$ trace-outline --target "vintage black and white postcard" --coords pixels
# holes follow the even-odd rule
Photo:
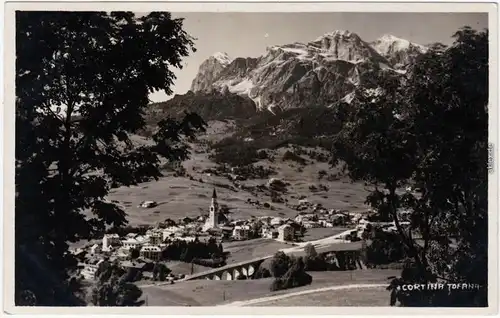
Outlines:
[[[493,313],[498,310],[498,254],[497,175],[494,153],[498,136],[497,9],[494,4],[454,3],[208,3],[25,3],[7,2],[5,14],[4,219],[4,310],[8,313],[173,313],[237,314],[430,313]]]

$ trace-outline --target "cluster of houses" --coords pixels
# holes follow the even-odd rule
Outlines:
[[[289,206],[298,211],[298,214],[294,220],[302,225],[306,228],[314,228],[327,227],[344,226],[353,224],[353,220],[355,219],[355,215],[352,215],[346,212],[335,209],[326,209],[320,204],[312,204],[306,199],[300,199],[297,205]]]
[[[74,250],[74,254],[82,254],[82,276],[88,279],[93,279],[99,265],[103,258],[120,260],[124,267],[131,267],[143,269],[161,260],[165,249],[173,242],[180,240],[188,242],[197,240],[206,241],[211,238],[215,238],[220,241],[227,240],[246,240],[258,237],[272,239],[285,242],[294,241],[303,234],[304,229],[323,227],[350,226],[354,228],[352,235],[360,237],[370,222],[365,219],[365,215],[359,214],[354,215],[333,209],[328,210],[317,204],[311,204],[306,200],[299,200],[299,204],[294,207],[299,212],[294,219],[288,218],[265,216],[250,219],[230,220],[219,210],[216,191],[214,189],[208,217],[201,217],[193,219],[185,218],[177,222],[170,220],[156,227],[148,229],[144,234],[131,233],[121,236],[115,233],[107,234],[103,236],[101,245],[97,243],[84,249]],[[384,226],[384,230],[390,231],[395,230],[393,223]],[[136,254],[132,258],[132,253]]]
[[[229,221],[219,210],[219,206],[217,202],[217,198],[216,191],[214,190],[210,207],[210,213],[201,231],[206,232],[212,235],[221,237],[222,239],[245,240],[252,238],[260,237],[276,239],[282,241],[294,241],[297,235],[297,231],[300,231],[300,225],[293,221],[293,220],[267,216],[256,218]]]
[[[97,255],[87,255],[86,259],[79,264],[80,269],[80,275],[87,280],[96,280],[96,275],[101,264],[106,261],[113,262],[118,261],[118,263],[124,270],[134,269],[141,273],[142,277],[146,279],[153,279],[153,271],[156,263],[154,260],[147,258],[141,256],[135,259],[121,258],[119,256],[111,254],[99,254]],[[185,277],[183,274],[177,275],[173,275],[172,272],[169,276],[169,280],[171,281]]]
[[[166,248],[172,243],[176,241],[182,241],[191,242],[197,239],[201,241],[210,239],[210,233],[201,233],[198,235],[188,235],[192,230],[190,226],[180,225],[173,225],[165,228],[154,228],[148,229],[144,235],[136,233],[129,233],[123,236],[113,233],[104,235],[101,243],[96,243],[86,248],[80,248],[73,251],[74,254],[81,259],[80,267],[82,268],[81,275],[87,279],[94,279],[97,269],[102,261],[105,259],[112,261],[118,260],[123,268],[135,268],[142,271],[152,266],[163,258],[163,254]]]
[[[147,230],[145,234],[131,233],[121,236],[115,233],[105,234],[102,238],[102,242],[73,251],[76,256],[81,256],[81,274],[87,279],[94,279],[99,264],[105,259],[114,260],[119,260],[123,267],[133,267],[142,269],[149,264],[160,261],[166,248],[173,242],[180,241],[192,242],[196,240],[207,241],[212,237],[221,240],[245,240],[257,237],[264,237],[284,241],[294,241],[301,226],[290,220],[279,218],[265,217],[249,220],[241,220],[229,221],[219,210],[216,193],[214,189],[208,218],[184,219],[177,223],[171,220],[165,224]],[[138,254],[132,257],[133,252]]]

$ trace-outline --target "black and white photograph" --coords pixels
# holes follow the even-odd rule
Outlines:
[[[497,260],[498,223],[492,217],[490,178],[496,177],[490,117],[497,103],[491,96],[491,67],[492,61],[493,42],[490,11],[453,12],[451,3],[441,12],[354,12],[326,11],[310,12],[181,11],[128,9],[107,11],[94,3],[93,10],[16,10],[13,53],[12,102],[4,105],[11,109],[13,125],[12,183],[11,237],[4,236],[4,244],[11,247],[12,276],[4,278],[4,286],[11,280],[11,301],[14,307],[381,307],[498,308],[497,283],[492,284],[492,272],[498,275]]]

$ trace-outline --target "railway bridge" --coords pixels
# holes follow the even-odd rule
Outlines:
[[[264,261],[273,257],[274,255],[265,256],[240,262],[228,264],[222,267],[216,268],[188,276],[178,281],[185,281],[198,279],[219,280],[237,280],[241,276],[245,278],[252,278],[259,267]],[[316,250],[318,254],[331,254],[339,258],[341,254],[343,259],[360,269],[367,268],[360,259],[361,242],[348,242],[344,243],[332,243],[325,246],[316,246]],[[305,252],[303,247],[280,250],[286,254],[296,256],[296,257],[305,256]]]

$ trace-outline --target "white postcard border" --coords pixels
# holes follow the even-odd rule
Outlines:
[[[204,315],[208,314],[221,315],[298,315],[337,314],[380,315],[439,315],[443,314],[458,315],[474,315],[495,314],[498,310],[498,163],[494,162],[493,173],[489,175],[489,270],[489,308],[413,308],[391,307],[287,307],[248,307],[150,307],[128,308],[79,307],[72,308],[59,307],[15,307],[13,303],[14,283],[14,155],[15,117],[14,111],[15,99],[14,79],[15,75],[15,10],[115,11],[122,10],[139,12],[160,11],[185,12],[319,12],[327,11],[344,12],[487,12],[489,16],[490,52],[490,75],[489,87],[490,97],[489,120],[489,142],[495,146],[495,160],[498,156],[498,10],[494,3],[436,2],[362,2],[319,2],[312,3],[291,1],[286,3],[256,2],[249,3],[225,2],[214,3],[192,2],[187,1],[181,2],[79,2],[75,1],[57,2],[5,2],[4,27],[4,77],[3,146],[3,215],[4,219],[3,234],[3,287],[4,313],[9,314],[131,314],[135,315],[142,314]]]

